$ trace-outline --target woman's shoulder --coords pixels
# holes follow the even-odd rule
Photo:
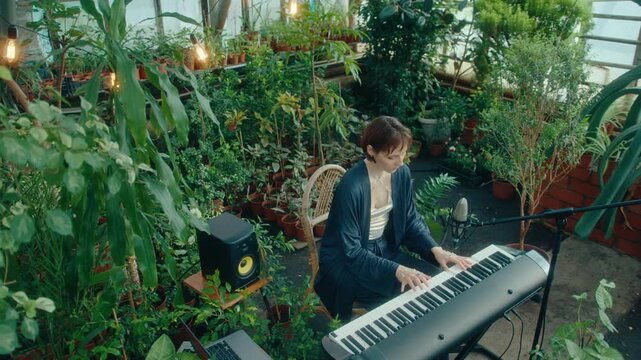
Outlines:
[[[340,184],[341,188],[346,188],[350,190],[355,190],[364,186],[368,182],[364,181],[367,179],[367,171],[362,159],[353,165],[350,169],[348,169],[341,179]]]

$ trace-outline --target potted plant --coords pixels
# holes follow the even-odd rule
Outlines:
[[[499,177],[517,186],[521,216],[532,214],[538,207],[542,197],[552,183],[564,177],[580,161],[585,142],[585,127],[582,122],[581,110],[589,98],[589,92],[580,86],[585,78],[583,62],[585,51],[584,43],[538,37],[514,39],[501,64],[490,77],[493,81],[487,89],[496,99],[490,108],[483,113],[484,121],[483,128],[490,145],[486,150],[489,168]],[[531,221],[523,221],[520,228],[519,243],[522,250]],[[514,95],[513,101],[503,101],[500,96],[510,90]],[[543,52],[550,56],[540,56]]]
[[[445,170],[461,179],[465,185],[474,187],[479,186],[483,180],[481,173],[483,167],[482,154],[477,154],[470,148],[465,147],[461,142],[460,138],[451,142],[448,147],[445,160],[441,165]]]

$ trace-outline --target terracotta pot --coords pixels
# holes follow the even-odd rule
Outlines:
[[[281,305],[276,305],[269,308],[266,313],[267,318],[269,321],[269,327],[272,328],[277,326],[282,328],[286,339],[292,339],[293,337],[292,331],[290,327],[291,310],[289,305],[283,304],[279,304]]]
[[[515,191],[514,186],[510,183],[506,181],[498,179],[494,179],[492,183],[492,189],[494,197],[500,200],[506,201],[511,200],[514,196]]]
[[[296,223],[298,222],[298,218],[295,214],[289,213],[280,217],[279,220],[282,225],[281,226],[285,235],[289,238],[294,238],[296,235]]]
[[[321,237],[324,235],[325,229],[325,222],[321,223],[320,223],[314,226],[313,231],[315,236],[317,237]]]
[[[223,211],[227,212],[237,217],[237,218],[241,218],[242,214],[242,208],[239,206],[225,206],[224,208],[223,206]]]
[[[241,64],[246,62],[246,54],[247,53],[243,52],[239,55],[239,63],[241,63]]]
[[[163,286],[159,285],[155,290],[155,293],[158,295],[159,299],[158,301],[153,303],[154,308],[157,310],[162,310],[167,308],[167,298],[165,290]]]
[[[262,203],[264,196],[263,194],[255,193],[249,195],[249,206],[253,214],[257,216],[263,216]]]
[[[441,141],[433,141],[430,145],[430,155],[434,157],[438,157],[442,156],[443,153],[445,148],[445,142]]]
[[[298,221],[295,225],[295,236],[298,241],[302,242],[306,242],[305,234],[302,226],[302,222],[300,221]]]

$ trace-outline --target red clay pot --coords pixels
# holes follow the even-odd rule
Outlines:
[[[494,197],[500,200],[506,201],[511,200],[514,196],[515,191],[514,186],[510,183],[506,181],[498,179],[494,179],[492,183],[492,189]]]

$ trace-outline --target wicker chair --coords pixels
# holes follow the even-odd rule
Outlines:
[[[314,226],[327,220],[333,197],[336,186],[346,170],[339,165],[329,164],[318,168],[309,179],[303,193],[302,204],[300,213],[300,217],[309,253],[310,263],[312,272],[309,286],[305,295],[307,297],[314,291],[313,286],[319,267],[319,260],[316,242],[317,240],[313,231]],[[323,306],[318,306],[316,311],[331,317],[327,309]],[[352,313],[360,315],[366,312],[363,308],[355,307]]]

